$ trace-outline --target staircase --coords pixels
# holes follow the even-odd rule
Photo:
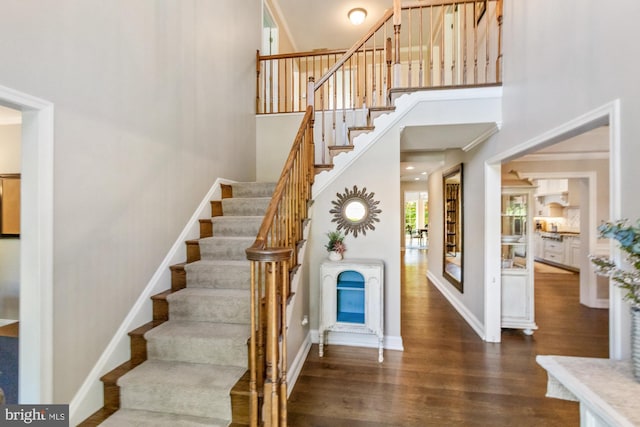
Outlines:
[[[254,243],[275,186],[267,183],[236,183],[222,188],[222,201],[211,201],[212,218],[200,221],[200,239],[187,242],[187,263],[172,266],[172,289],[153,297],[154,321],[131,332],[131,359],[102,378],[105,390],[104,407],[80,425],[125,426],[235,426],[248,425],[248,377],[246,373],[248,364],[247,341],[250,335],[250,264],[244,251]]]
[[[372,107],[368,108],[366,118],[366,125],[362,126],[352,126],[347,128],[347,139],[344,145],[331,145],[327,147],[329,154],[330,164],[318,164],[314,166],[317,173],[327,170],[333,170],[333,158],[342,153],[348,153],[354,149],[354,140],[357,136],[371,132],[375,129],[374,120],[382,115],[391,113],[395,111],[395,106],[384,106],[380,107]]]

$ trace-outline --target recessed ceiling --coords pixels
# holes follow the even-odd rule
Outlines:
[[[609,156],[609,126],[601,126],[592,130],[588,131],[534,152],[513,160],[514,162],[523,161],[531,161],[576,160],[606,158]]]
[[[475,144],[483,142],[496,131],[496,123],[469,123],[469,124],[413,126],[406,127],[402,130],[400,139],[401,161],[401,181],[425,181],[429,174],[444,167],[445,161],[445,150],[464,149]],[[413,170],[406,170],[407,166],[414,166]]]

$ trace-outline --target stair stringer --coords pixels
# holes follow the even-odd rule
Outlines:
[[[305,324],[299,314],[306,315],[308,320],[308,312],[305,313],[304,307],[298,307],[298,304],[303,304],[302,297],[308,296],[309,290],[309,281],[303,279],[307,276],[308,270],[308,263],[305,258],[307,250],[309,234],[311,227],[311,218],[313,209],[309,209],[308,212],[309,217],[305,224],[303,231],[303,242],[298,251],[298,260],[302,260],[300,267],[294,274],[291,280],[291,291],[292,295],[287,306],[287,334],[295,328],[302,328],[304,338],[301,340],[299,345],[288,345],[288,354],[293,354],[291,350],[295,350],[295,356],[292,361],[288,363],[287,388],[287,397],[291,394],[307,356],[311,348],[311,333],[309,329],[308,322]],[[306,286],[305,290],[300,288]]]
[[[76,394],[71,401],[69,407],[70,425],[77,425],[103,406],[103,385],[100,379],[102,375],[130,359],[130,341],[129,332],[152,320],[152,303],[151,296],[167,290],[171,288],[171,277],[170,266],[184,261],[184,249],[185,241],[199,238],[199,220],[211,217],[210,201],[221,199],[221,184],[233,184],[235,181],[218,177],[200,203],[165,257],[143,290]]]
[[[468,150],[487,139],[501,127],[502,119],[501,105],[502,97],[502,86],[492,86],[490,87],[424,91],[418,91],[403,95],[395,101],[396,111],[380,116],[374,120],[374,131],[357,136],[353,141],[354,149],[349,152],[339,154],[333,158],[333,169],[329,171],[323,171],[316,176],[312,190],[314,199],[332,182],[337,178],[361,156],[386,135],[391,129],[409,126],[420,126],[454,124],[485,123],[492,122],[497,124],[494,131],[483,135],[481,140],[477,140],[462,149]]]

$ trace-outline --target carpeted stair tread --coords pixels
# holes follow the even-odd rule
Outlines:
[[[255,240],[255,236],[249,237],[215,237],[204,238],[199,240],[200,258],[205,259],[232,260],[246,260],[246,254],[245,250],[253,244]]]
[[[223,189],[221,203],[212,203],[210,227],[205,237],[187,244],[187,260],[197,260],[180,267],[181,286],[177,286],[175,292],[167,292],[165,304],[169,320],[144,332],[147,359],[118,378],[120,408],[102,424],[106,426],[174,427],[229,426],[232,422],[232,401],[231,390],[247,371],[248,362],[247,341],[251,332],[250,282],[251,278],[251,265],[246,256],[246,249],[253,245],[275,187],[275,183],[235,183]],[[235,422],[243,422],[247,416],[242,410]],[[234,398],[237,406],[238,395],[235,391]]]
[[[167,300],[169,304],[169,319],[176,320],[205,321],[213,322],[246,324],[250,322],[250,295],[248,290],[240,289],[226,289],[192,288],[188,287],[167,295]]]
[[[187,277],[186,287],[190,288],[201,287],[205,288],[250,289],[250,262],[247,260],[229,260],[223,261],[206,259],[187,264],[184,267]]]
[[[158,360],[169,360],[243,367],[247,367],[247,341],[250,335],[250,324],[232,324],[170,320],[145,333],[144,337],[147,341],[147,351],[149,359]]]
[[[265,213],[271,200],[271,197],[235,198],[222,199],[222,211],[224,216],[264,216]]]
[[[152,360],[148,360],[119,378],[121,408],[154,411],[231,420],[231,409],[229,403],[229,392],[240,377],[245,373],[247,367],[237,367]]]
[[[245,182],[239,182],[231,184],[233,194],[233,198],[242,198],[265,197],[271,197],[275,189],[276,183]]]
[[[212,218],[213,235],[217,237],[255,237],[258,233],[264,217],[262,216],[220,216]]]
[[[230,421],[211,418],[195,417],[164,412],[159,412],[125,409],[121,409],[101,423],[100,426],[109,427],[201,427],[205,426],[210,427],[227,427]]]

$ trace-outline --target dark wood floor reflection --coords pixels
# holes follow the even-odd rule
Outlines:
[[[608,311],[584,308],[578,301],[578,274],[536,274],[536,312],[539,329],[533,336],[525,336],[519,331],[504,331],[502,344],[484,343],[426,279],[426,251],[408,249],[403,256],[402,297],[402,335],[406,351],[385,351],[385,362],[377,364],[375,349],[340,346],[328,346],[324,359],[319,359],[317,344],[311,350],[289,400],[288,417],[290,426],[340,427],[387,426],[579,426],[578,404],[544,397],[546,388],[546,373],[535,362],[536,354],[555,354],[581,356],[608,357]]]

